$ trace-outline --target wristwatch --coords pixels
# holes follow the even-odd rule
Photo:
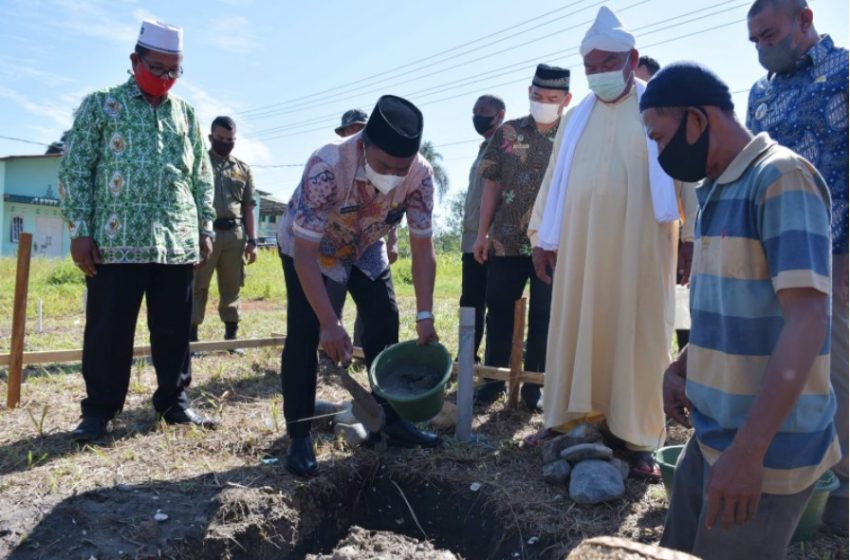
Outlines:
[[[434,320],[434,316],[432,312],[430,311],[421,311],[416,314],[416,322],[419,322],[425,320]]]
[[[246,242],[247,244],[251,244],[255,246],[257,245],[257,241],[256,238],[248,238]]]

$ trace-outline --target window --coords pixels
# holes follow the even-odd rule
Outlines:
[[[11,221],[10,242],[15,243],[19,242],[20,235],[23,231],[23,218],[20,216],[14,216]]]

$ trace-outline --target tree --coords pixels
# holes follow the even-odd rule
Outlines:
[[[431,141],[425,141],[420,148],[420,154],[431,164],[433,173],[433,180],[435,184],[439,200],[441,200],[447,192],[449,188],[449,181],[447,172],[441,163],[443,156],[435,150]]]

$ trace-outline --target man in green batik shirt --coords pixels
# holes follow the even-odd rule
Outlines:
[[[210,164],[193,107],[167,92],[182,73],[182,29],[159,22],[144,21],[131,59],[133,75],[125,84],[88,95],[77,112],[60,167],[59,182],[62,212],[70,227],[72,259],[85,275],[88,291],[82,369],[87,395],[82,402],[82,421],[70,436],[77,441],[97,440],[105,431],[109,421],[122,410],[129,383],[135,328],[143,295],[146,300],[152,359],[159,385],[153,397],[154,409],[169,424],[188,423],[211,428],[215,423],[191,411],[185,391],[192,377],[181,367],[189,349],[193,286],[193,266],[205,260],[212,249],[213,189]]]

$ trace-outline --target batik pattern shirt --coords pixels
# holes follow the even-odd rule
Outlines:
[[[489,232],[491,251],[495,256],[531,256],[531,247],[527,234],[533,207],[548,165],[554,142],[560,123],[543,134],[538,131],[534,120],[530,115],[526,117],[505,122],[492,136],[479,165],[479,175],[502,186],[501,196]]]
[[[155,108],[148,104],[132,77],[125,83],[112,89],[95,92],[86,97],[76,113],[60,166],[59,187],[63,215],[68,223],[72,238],[90,236],[97,243],[103,263],[138,263],[187,264],[199,261],[199,231],[210,228],[215,215],[213,207],[213,185],[210,163],[194,110],[187,102],[170,94]]]
[[[773,139],[809,160],[820,172],[829,187],[832,199],[832,246],[834,254],[846,254],[848,250],[848,49],[835,47],[827,34],[798,61],[794,70],[786,74],[768,75],[757,82],[751,89],[748,108],[747,125],[754,133],[767,132]]]
[[[295,236],[319,243],[319,266],[325,276],[342,283],[346,283],[352,266],[356,266],[373,280],[389,266],[384,247],[364,258],[367,249],[383,238],[406,217],[410,234],[415,237],[432,237],[433,185],[431,167],[421,155],[417,155],[404,181],[387,195],[381,194],[368,180],[365,173],[363,152],[358,147],[359,134],[348,138],[342,143],[330,144],[320,149],[310,157],[299,185],[290,200],[278,231],[278,244],[282,254],[293,256]]]

